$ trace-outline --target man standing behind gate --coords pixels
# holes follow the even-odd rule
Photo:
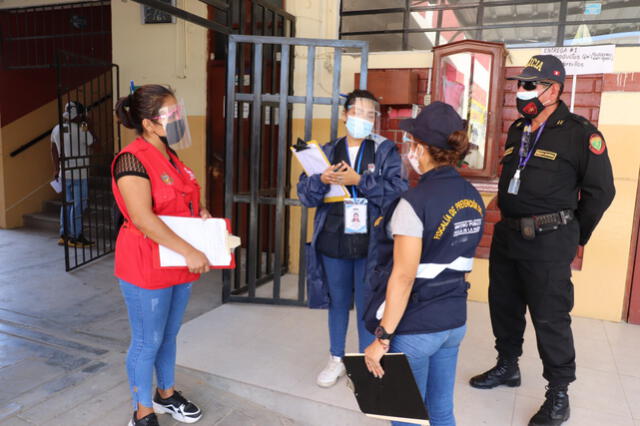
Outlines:
[[[561,61],[553,55],[533,56],[522,73],[512,79],[518,80],[517,107],[523,117],[515,121],[509,129],[499,184],[498,201],[502,219],[495,227],[490,256],[489,304],[498,357],[497,366],[471,379],[470,386],[486,389],[500,385],[519,386],[521,381],[518,360],[522,352],[526,308],[528,307],[535,328],[538,348],[544,366],[543,376],[549,383],[544,404],[530,421],[529,426],[560,425],[569,418],[568,384],[575,380],[575,353],[569,313],[574,301],[570,265],[579,245],[585,245],[602,216],[614,198],[615,191],[611,167],[603,135],[586,119],[572,113],[559,98],[564,88],[565,70]]]
[[[83,214],[88,205],[88,191],[89,147],[94,143],[94,137],[88,129],[88,125],[86,119],[85,108],[82,104],[74,102],[67,102],[63,116],[64,121],[61,133],[59,124],[54,127],[51,134],[52,150],[52,156],[54,167],[54,179],[61,179],[60,172],[61,164],[60,155],[63,151],[65,158],[65,204],[61,207],[60,218],[60,237],[57,245],[64,245],[66,235],[68,247],[81,247],[90,246],[94,244],[83,236]],[[64,151],[61,150],[61,139],[64,144]],[[65,230],[65,214],[66,218],[67,227]]]

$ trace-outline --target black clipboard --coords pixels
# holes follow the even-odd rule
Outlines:
[[[348,386],[353,390],[360,409],[366,416],[392,421],[397,421],[429,425],[429,417],[423,398],[418,389],[412,372],[405,354],[387,354],[383,356],[381,363],[385,371],[384,376],[380,379],[376,378],[368,371],[364,359],[364,354],[348,354],[343,357],[343,362],[347,370]]]

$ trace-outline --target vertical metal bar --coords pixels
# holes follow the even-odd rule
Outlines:
[[[260,172],[260,151],[261,117],[262,67],[263,47],[263,43],[256,43],[253,47],[253,71],[252,76],[253,90],[252,111],[250,159],[252,166],[250,169],[250,195],[249,218],[249,255],[247,260],[248,268],[248,278],[249,298],[255,298],[257,271],[257,259],[252,255],[256,253],[258,238],[258,200]]]
[[[277,178],[276,182],[277,194],[275,218],[275,258],[273,295],[274,299],[279,299],[280,295],[283,247],[284,241],[283,229],[285,222],[284,217],[285,207],[284,203],[286,182],[285,182],[287,133],[286,126],[288,106],[290,45],[281,45],[281,58],[280,75],[279,108],[278,112],[279,116],[277,151]]]
[[[484,16],[484,5],[482,0],[480,0],[480,4],[477,8],[477,14],[476,25],[480,28],[482,28],[483,24]],[[482,40],[482,30],[477,28],[475,38],[478,40]]]
[[[62,88],[61,65],[60,53],[55,55],[57,90],[58,116],[58,129],[59,133],[58,137],[59,141],[59,156],[60,160],[59,171],[59,178],[61,182],[63,190],[61,213],[62,221],[62,234],[65,244],[64,243],[65,261],[65,270],[70,271],[70,264],[69,247],[67,243],[68,239],[68,221],[66,211],[66,201],[67,197],[65,171],[63,157],[64,159],[64,144],[62,140],[63,123],[62,112],[63,107],[62,100]]]
[[[24,30],[24,34],[23,34],[25,37],[29,35],[28,32],[28,17],[32,11],[34,9],[27,9],[23,15]],[[29,41],[27,40],[23,40],[23,44],[26,55],[26,60],[24,64],[28,66],[30,64],[29,45]]]
[[[314,91],[315,69],[315,58],[316,46],[308,46],[307,63],[307,77],[306,88],[305,111],[305,131],[304,129],[305,140],[310,140],[312,133],[312,120],[307,117],[313,117],[313,97]]]
[[[277,145],[276,135],[275,114],[275,108],[272,104],[269,110],[269,150],[270,156],[269,179],[269,188],[278,188],[279,182],[277,174],[278,167],[280,167],[277,158],[277,149],[273,149],[274,141]],[[274,239],[280,238],[279,234],[273,232],[278,223],[273,221],[284,219],[276,217],[277,209],[277,205],[275,208],[270,206],[268,209],[268,244],[266,265],[267,269],[266,271],[268,275],[274,271],[274,251],[277,243]],[[277,53],[279,45],[271,45],[271,72],[270,93],[278,93],[282,94],[281,88],[277,87],[277,82],[276,75],[281,72],[281,62],[279,67],[277,57]],[[276,24],[278,17],[277,13],[273,12],[273,18],[271,32],[272,37],[277,35],[277,26]],[[275,269],[281,270],[277,264],[276,264]],[[274,166],[277,169],[274,175]]]
[[[96,247],[98,255],[106,252],[106,242],[110,232],[111,227],[110,214],[106,215],[106,207],[110,202],[110,198],[106,197],[105,199],[98,201],[95,195],[97,191],[94,189],[93,193],[96,200],[96,205],[98,208],[96,215],[100,217],[101,228],[97,235]],[[94,170],[96,173],[104,173],[107,168],[108,157],[106,149],[105,133],[102,131],[102,127],[108,120],[104,113],[104,104],[96,107],[99,118],[100,127],[94,127],[94,144],[96,139],[101,140],[103,145],[100,155],[92,155],[91,159],[95,159],[98,163]],[[101,71],[92,81],[92,99],[100,99],[107,93],[103,88],[105,75],[106,71],[102,68]],[[101,179],[95,187],[107,191],[107,185],[102,182],[106,180],[106,176],[101,176]],[[96,80],[97,94],[94,91],[94,80]],[[92,193],[90,185],[89,193]]]
[[[80,130],[80,132],[84,138],[78,140],[78,154],[82,157],[84,157],[81,162],[82,166],[80,173],[81,182],[84,180],[82,170],[86,176],[87,184],[87,189],[85,194],[82,194],[86,200],[89,226],[88,227],[88,239],[95,242],[98,239],[93,240],[94,231],[97,238],[97,228],[98,224],[96,220],[95,226],[91,226],[93,221],[98,218],[93,216],[91,206],[91,200],[89,187],[90,185],[91,170],[90,166],[85,166],[88,162],[90,165],[90,150],[88,145],[86,146],[84,155],[81,155],[82,153],[81,147],[83,142],[88,139],[88,135]],[[87,77],[91,78],[89,82],[83,81],[83,104],[85,108],[85,112],[87,112],[86,108],[91,104],[91,95],[93,92],[93,76],[91,72],[92,67],[88,69]],[[89,260],[93,259],[94,251],[98,247],[90,246],[89,249]],[[81,211],[83,215],[83,228],[84,226],[84,199],[81,198]],[[90,91],[90,95],[87,100],[87,92]],[[81,184],[81,192],[84,191]],[[86,86],[88,82],[89,87]],[[84,233],[84,228],[82,232]]]
[[[244,188],[243,183],[245,163],[241,154],[245,147],[244,114],[244,102],[238,102],[238,116],[236,121],[237,129],[236,143],[238,147],[235,156],[235,161],[234,166],[237,170],[236,179],[236,192],[241,193]],[[237,44],[239,51],[239,62],[237,74],[238,81],[236,90],[239,92],[244,92],[245,82],[244,76],[246,71],[245,56],[246,45]],[[242,203],[235,203],[236,217],[239,232],[241,227],[246,236],[248,231],[247,226],[242,226],[246,221],[246,205]],[[241,287],[247,282],[242,280],[243,269],[239,268],[236,275],[234,276],[236,289]],[[240,259],[239,264],[242,265],[247,254],[246,249],[238,251]],[[244,19],[244,1],[240,1],[240,8],[241,18]],[[243,20],[239,26],[245,25]]]
[[[76,195],[79,198],[80,212],[82,212],[83,198],[82,177],[81,170],[78,166],[80,150],[80,144],[81,140],[80,138],[81,132],[80,125],[75,125],[76,134],[75,147],[71,132],[69,133],[70,137],[71,155],[75,160],[75,166],[72,170],[72,175],[74,179],[73,191],[74,191],[74,215],[73,219],[75,228],[76,222],[76,217],[78,213],[75,208]],[[74,96],[76,104],[80,102],[80,97],[79,90],[80,86],[76,86],[75,89],[75,96]],[[84,263],[86,259],[86,247],[82,246],[81,251],[81,255],[82,263]],[[78,247],[75,248],[76,254],[76,268],[78,265]],[[84,223],[83,218],[80,220],[81,226],[80,232],[83,232]],[[75,192],[76,191],[75,182],[79,182],[77,194]],[[79,236],[78,230],[76,227],[75,232]],[[77,84],[77,79],[73,84]],[[78,117],[80,112],[78,107],[78,113]]]
[[[40,13],[41,15],[41,10],[37,10],[39,11],[34,11],[34,13],[32,23],[33,31],[32,35],[35,36],[37,35],[37,29],[38,27],[37,22],[37,18]],[[39,65],[39,61],[38,48],[40,44],[40,42],[35,39],[34,40],[34,65],[37,66]]]
[[[234,151],[234,115],[235,93],[236,61],[236,50],[237,46],[233,35],[229,35],[227,69],[227,73],[225,118],[226,122],[225,159],[225,216],[231,219],[233,208],[233,185]],[[227,301],[230,296],[231,274],[230,270],[223,270],[223,293],[222,297],[223,303]],[[237,276],[241,267],[239,261],[235,271]]]
[[[269,204],[258,208],[258,233],[257,238],[258,242],[256,255],[257,263],[257,270],[260,277],[263,269],[263,263],[266,263],[266,259],[263,260],[263,253],[268,252],[268,249],[262,250],[268,246],[268,237],[270,226],[267,221],[270,208]],[[271,164],[265,164],[263,157],[264,153],[269,157],[271,142],[269,139],[269,134],[266,134],[267,141],[265,141],[265,135],[262,131],[262,129],[266,130],[263,117],[265,117],[265,110],[261,103],[259,111],[261,133],[260,142],[260,181],[262,184],[259,190],[268,189],[269,176]],[[263,6],[254,3],[254,13],[257,6],[262,8],[262,15],[261,35],[266,37],[266,20],[267,8]],[[268,70],[268,56],[263,53],[265,49],[273,50],[273,45],[267,45],[263,47],[262,70]],[[268,90],[268,76],[265,72],[261,72],[259,77],[262,81],[261,83],[263,88]],[[266,165],[266,179],[262,179],[263,173],[263,165]],[[263,236],[266,229],[267,237],[267,242]],[[264,91],[269,94],[269,91],[261,90],[260,95]],[[273,75],[272,66],[270,70]]]
[[[292,38],[296,37],[295,20],[287,18],[283,18],[283,36],[287,34]],[[292,128],[293,124],[292,115],[293,108],[289,109],[289,105],[287,105],[287,123],[279,123],[279,126],[286,126],[287,130],[287,137],[290,139],[293,133]],[[294,82],[293,78],[295,61],[289,60],[289,78],[288,82],[289,86],[289,94],[294,95]],[[291,153],[287,150],[286,182],[291,182]],[[290,253],[289,244],[284,244],[284,264],[288,266],[290,258]],[[291,208],[285,208],[285,223],[289,224]],[[289,241],[290,227],[286,225],[284,232],[284,241]],[[290,46],[290,57],[295,58],[295,45]],[[298,296],[304,300],[304,292]],[[304,291],[304,278],[303,276],[302,288]],[[284,28],[288,24],[289,32]]]
[[[564,46],[564,41],[566,24],[567,6],[567,0],[562,0],[560,7],[559,20],[560,22],[557,28],[556,46]]]
[[[305,111],[305,126],[304,137],[307,141],[311,139],[312,135],[313,113],[313,101],[315,73],[315,62],[316,46],[309,46],[307,57],[307,77],[306,88]],[[299,248],[299,256],[300,262],[299,266],[298,289],[298,300],[304,299],[304,291],[306,279],[306,258],[305,249],[307,241],[308,213],[308,209],[302,205],[301,210],[301,218]]]
[[[361,56],[360,82],[360,89],[366,90],[367,86],[368,68],[368,59],[369,47],[367,43],[362,49]]]
[[[332,92],[330,137],[333,141],[337,138],[338,122],[338,117],[340,102],[340,77],[341,73],[342,51],[340,48],[334,48],[334,55],[333,77]]]
[[[403,15],[403,22],[402,45],[402,50],[404,51],[408,50],[408,30],[410,23],[410,8],[411,0],[406,0],[404,8],[405,8]]]

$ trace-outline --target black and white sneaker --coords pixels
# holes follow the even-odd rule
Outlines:
[[[154,412],[146,416],[141,419],[136,419],[137,412],[133,412],[133,416],[128,425],[129,426],[159,426],[158,420]]]
[[[157,390],[153,400],[153,407],[155,412],[159,414],[168,413],[177,421],[185,423],[194,423],[201,419],[203,413],[196,405],[184,398],[180,392],[174,390],[174,394],[170,397],[166,399],[162,399]]]

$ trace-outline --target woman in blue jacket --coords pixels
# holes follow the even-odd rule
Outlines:
[[[388,208],[384,218],[376,222],[378,230],[378,260],[370,279],[371,288],[364,317],[367,327],[378,338],[365,350],[365,361],[369,370],[378,378],[385,374],[379,360],[389,350],[406,354],[418,387],[425,400],[432,426],[456,426],[453,411],[453,396],[458,349],[465,333],[467,288],[465,275],[472,268],[475,251],[482,235],[485,208],[479,192],[457,172],[455,165],[464,158],[469,148],[469,141],[462,120],[452,107],[441,102],[434,102],[428,106],[414,119],[402,121],[400,127],[412,135],[407,158],[411,166],[421,177],[419,183]]]
[[[297,186],[298,196],[304,206],[317,208],[312,242],[306,251],[309,306],[313,308],[328,308],[330,347],[330,360],[318,376],[317,385],[330,388],[346,372],[341,359],[345,352],[345,343],[350,311],[354,298],[358,317],[358,330],[360,352],[373,340],[373,336],[365,329],[361,316],[367,291],[366,278],[369,263],[374,257],[374,239],[370,238],[373,222],[384,208],[407,188],[407,183],[401,176],[401,160],[394,143],[383,139],[376,140],[370,139],[377,113],[377,100],[369,91],[356,90],[347,96],[343,117],[348,131],[347,136],[325,144],[322,149],[332,165],[324,173],[308,176],[303,173]],[[324,203],[324,198],[331,184],[345,185],[351,197],[343,202]]]

